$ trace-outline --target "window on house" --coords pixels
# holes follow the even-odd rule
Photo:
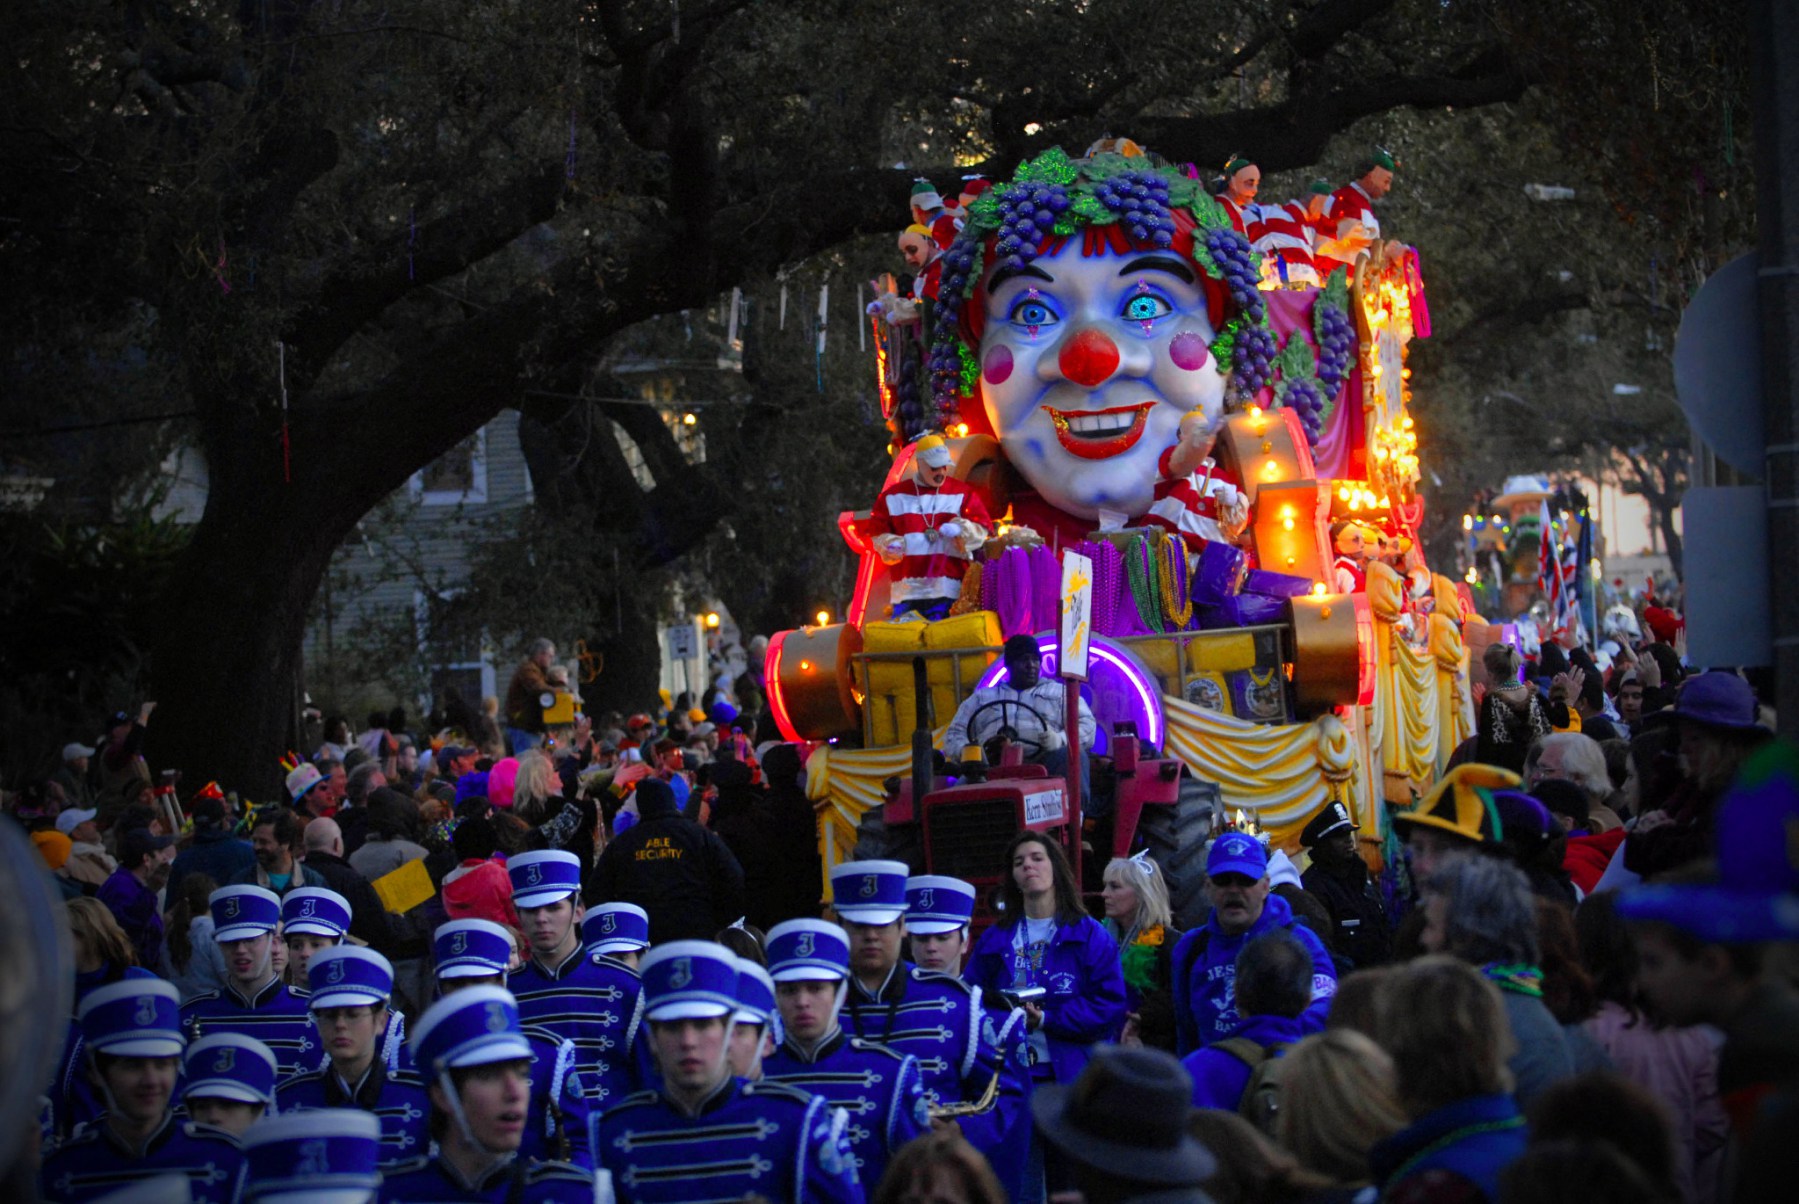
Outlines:
[[[486,432],[483,428],[448,451],[412,478],[411,489],[414,498],[425,505],[447,505],[485,502],[487,498]]]

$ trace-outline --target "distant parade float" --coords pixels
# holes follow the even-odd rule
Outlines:
[[[1077,160],[1056,148],[1021,166],[1011,181],[968,180],[949,202],[921,181],[900,246],[915,282],[868,307],[893,462],[869,510],[840,516],[839,529],[861,564],[845,622],[784,632],[771,641],[766,668],[771,708],[787,739],[820,743],[807,762],[808,793],[820,805],[826,865],[847,859],[913,763],[913,733],[922,722],[938,742],[962,698],[1000,673],[999,646],[1011,635],[1037,635],[1053,675],[1066,556],[1090,561],[1092,662],[1081,693],[1099,721],[1094,753],[1107,756],[1122,722],[1180,778],[1180,805],[1147,808],[1131,841],[1169,864],[1217,826],[1247,826],[1284,847],[1332,800],[1347,805],[1373,858],[1383,837],[1383,803],[1410,804],[1474,728],[1468,665],[1491,638],[1463,583],[1429,571],[1420,552],[1420,464],[1406,363],[1409,341],[1431,333],[1417,251],[1382,237],[1372,207],[1398,166],[1379,150],[1346,186],[1282,204],[1256,203],[1259,170],[1234,158],[1213,187],[1124,140],[1107,140]],[[1206,808],[1196,836],[1184,809]],[[940,748],[952,767],[964,750]]]

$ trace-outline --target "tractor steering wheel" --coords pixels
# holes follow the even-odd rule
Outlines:
[[[1017,699],[997,698],[981,704],[970,715],[965,728],[972,735],[979,730],[977,719],[986,711],[997,708],[1012,708],[1014,712],[1029,713],[1036,722],[1036,730],[1041,734],[1051,730],[1051,726],[1043,716],[1027,703]],[[1007,736],[1026,749],[1025,755],[1028,760],[1040,756],[1044,750],[1042,740],[1023,737],[1009,719],[1017,719],[1016,713],[1011,714],[1001,709],[1001,726],[994,736],[982,742],[984,751],[988,742],[1002,735]]]

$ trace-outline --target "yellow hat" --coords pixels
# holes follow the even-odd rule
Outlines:
[[[932,237],[932,232],[930,228],[924,225],[917,223],[913,223],[908,225],[903,233],[923,236],[928,239]]]
[[[68,836],[60,832],[47,830],[33,833],[31,839],[40,855],[51,870],[61,870],[72,853],[72,841]]]
[[[1475,843],[1497,841],[1501,835],[1496,807],[1491,796],[1494,790],[1516,790],[1523,784],[1519,775],[1499,767],[1471,762],[1457,767],[1446,775],[1410,810],[1394,816],[1392,821],[1404,837],[1404,825],[1430,826]]]
[[[945,439],[938,434],[928,434],[917,440],[914,446],[915,460],[934,468],[948,467],[952,461],[952,455]]]

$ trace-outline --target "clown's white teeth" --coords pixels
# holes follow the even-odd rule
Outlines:
[[[1068,417],[1067,423],[1069,430],[1074,433],[1086,435],[1107,436],[1124,432],[1130,429],[1136,419],[1136,413],[1105,415],[1075,416]]]

